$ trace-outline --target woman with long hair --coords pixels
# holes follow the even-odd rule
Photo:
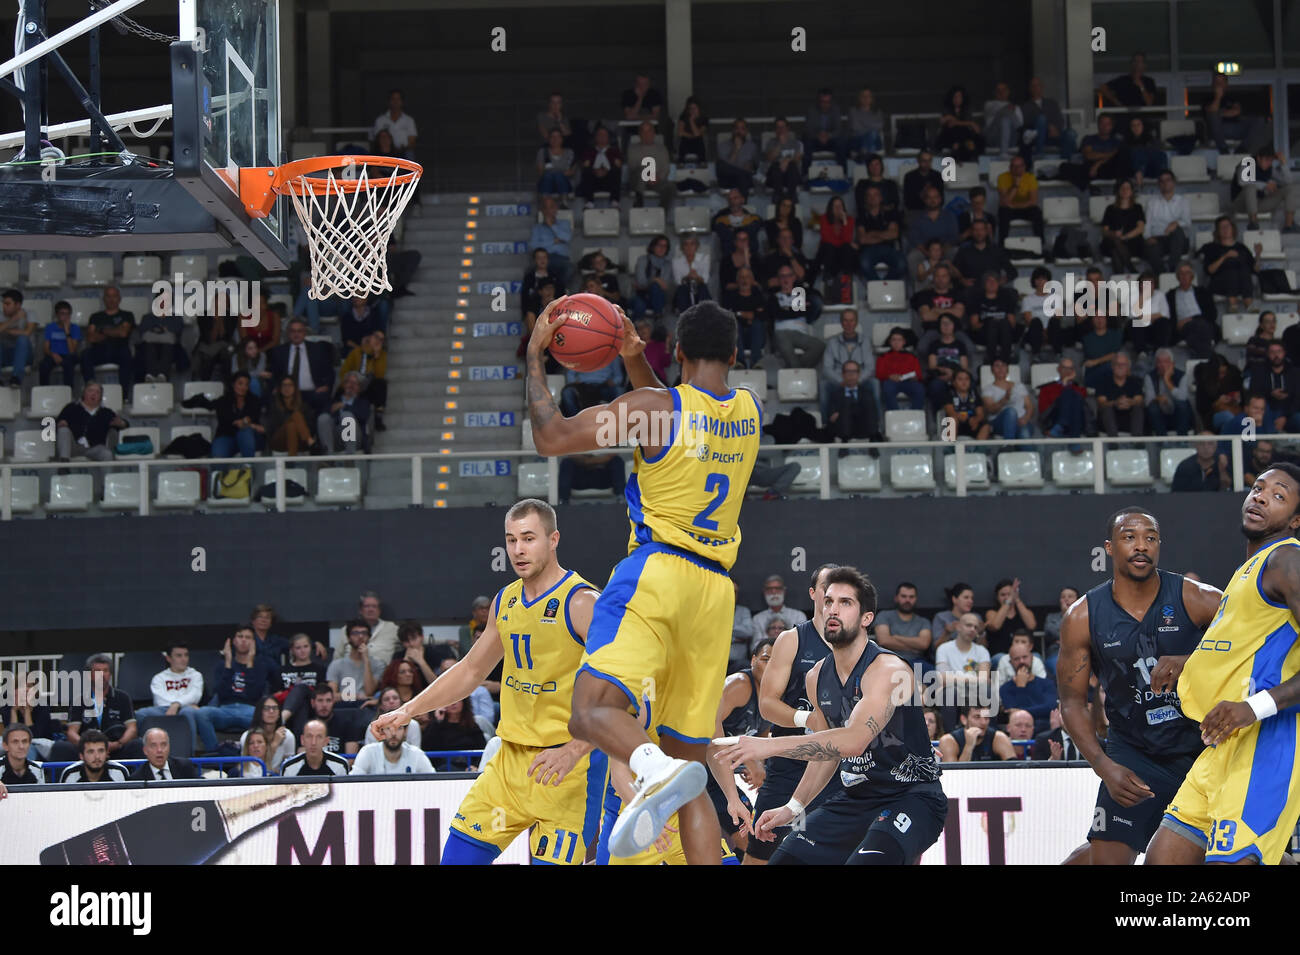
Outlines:
[[[843,199],[837,195],[828,200],[825,211],[820,220],[820,242],[814,262],[814,273],[818,276],[824,274],[830,276],[852,274],[858,270],[858,247],[855,237],[855,219],[849,215]]]
[[[938,612],[933,621],[933,627],[935,638],[934,645],[935,647],[955,637],[955,633],[960,616],[973,611],[974,601],[974,589],[966,582],[957,582],[944,589],[950,603],[950,610]]]
[[[401,706],[403,702],[396,686],[389,685],[384,687],[379,694],[375,715],[377,717],[397,709]],[[426,713],[412,720],[407,724],[405,741],[416,748],[420,748],[422,743],[422,726],[428,723],[431,715]],[[364,736],[364,743],[380,742],[368,726]]]
[[[976,161],[986,148],[979,124],[972,119],[967,99],[967,92],[963,86],[958,85],[950,88],[945,95],[940,122],[940,130],[936,144],[937,149],[949,152],[960,162]]]
[[[1253,276],[1259,269],[1258,253],[1262,251],[1262,245],[1257,242],[1254,255],[1238,238],[1237,228],[1231,217],[1224,215],[1215,220],[1214,239],[1199,250],[1209,277],[1209,292],[1228,297],[1227,313],[1249,310],[1254,294]]]
[[[475,720],[467,700],[461,700],[434,711],[433,716],[423,733],[424,746],[430,751],[465,750],[481,750],[486,742],[482,731]],[[468,767],[470,760],[463,758],[452,759],[452,768],[463,769]]]
[[[269,435],[268,444],[272,450],[286,452],[290,457],[299,455],[300,448],[304,447],[312,453],[317,453],[318,444],[308,425],[306,417],[308,409],[293,378],[286,375],[280,382],[268,405],[265,418],[265,432]]]
[[[706,136],[708,121],[703,117],[699,101],[694,95],[687,99],[678,121],[676,129],[676,136],[678,149],[677,162],[683,163],[692,155],[698,162],[704,162],[706,158]]]
[[[402,658],[392,662],[385,668],[379,682],[384,689],[392,688],[397,690],[401,704],[408,702],[416,695],[425,689],[427,683],[419,668],[408,660]]]
[[[256,706],[249,727],[240,738],[239,745],[243,753],[249,733],[260,732],[266,736],[269,747],[269,758],[263,758],[270,772],[278,773],[282,761],[295,753],[295,739],[293,734],[283,723],[281,707],[273,696],[263,696]]]
[[[228,389],[215,400],[199,395],[187,400],[191,406],[207,407],[216,415],[216,426],[211,448],[213,458],[244,457],[254,457],[264,437],[264,429],[260,422],[263,411],[263,402],[253,393],[250,374],[243,370],[234,372]],[[249,339],[240,347],[249,347]],[[250,346],[256,350],[255,343]]]
[[[266,767],[265,773],[257,763],[245,762],[238,764],[238,774],[232,774],[245,778],[253,778],[278,774],[272,763],[273,744],[266,731],[259,729],[250,729],[243,735],[241,745],[241,756],[260,759]]]
[[[259,399],[264,397],[265,391],[269,389],[269,382],[272,376],[269,370],[267,357],[254,339],[246,338],[241,341],[238,349],[231,359],[230,371],[232,376],[242,371],[249,376],[249,391]]]
[[[1114,195],[1115,201],[1106,208],[1101,226],[1102,238],[1100,247],[1103,254],[1111,256],[1113,267],[1116,272],[1125,273],[1132,271],[1134,261],[1142,261],[1144,250],[1145,213],[1142,206],[1135,201],[1135,190],[1132,181],[1122,178],[1116,183]]]
[[[802,248],[803,230],[803,224],[798,217],[796,204],[794,199],[787,195],[779,198],[775,204],[773,218],[764,222],[764,229],[767,237],[769,250],[777,248],[779,234],[782,229],[789,229],[792,233],[794,249]]]
[[[1247,366],[1259,362],[1267,360],[1267,353],[1268,345],[1274,341],[1279,339],[1276,332],[1277,322],[1275,313],[1271,311],[1264,311],[1259,314],[1256,331],[1248,341],[1245,347],[1246,361]]]

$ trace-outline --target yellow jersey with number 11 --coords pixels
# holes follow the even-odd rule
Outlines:
[[[639,445],[634,452],[634,472],[626,483],[626,496],[631,527],[629,554],[642,544],[658,542],[716,562],[729,571],[736,560],[741,537],[738,521],[740,510],[758,452],[762,425],[762,410],[757,397],[747,389],[733,389],[724,395],[714,395],[688,383],[670,389],[675,406],[669,435],[652,434],[650,444],[658,437],[666,442],[654,458],[647,458]]]
[[[568,728],[575,677],[585,649],[585,640],[574,632],[569,607],[574,592],[594,587],[570,569],[554,586],[531,601],[524,596],[523,581],[517,579],[499,592],[493,604],[495,620],[504,651],[500,699],[501,713],[497,733],[502,740],[525,746],[548,747],[567,743],[571,738]]]

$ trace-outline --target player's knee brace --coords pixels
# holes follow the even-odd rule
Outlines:
[[[904,865],[907,861],[902,848],[894,838],[885,833],[871,831],[847,861],[847,865]]]
[[[472,842],[453,829],[449,831],[441,859],[441,865],[491,865],[499,853],[496,849]]]

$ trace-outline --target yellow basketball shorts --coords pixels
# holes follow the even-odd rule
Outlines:
[[[541,784],[526,774],[535,757],[545,749],[502,741],[501,748],[473,784],[451,822],[452,838],[458,837],[499,854],[523,831],[531,829],[530,846],[533,864],[580,865],[585,862],[588,847],[597,841],[608,768],[607,757],[597,749],[581,759],[559,785]]]
[[[712,738],[729,656],[735,599],[733,583],[720,564],[663,544],[651,543],[640,546],[616,566],[608,583],[596,601],[581,670],[619,686],[644,724],[658,733],[687,743],[704,744]]]
[[[1252,855],[1262,864],[1278,864],[1290,841],[1300,812],[1300,751],[1296,750],[1300,726],[1300,714],[1287,711],[1238,731],[1224,743],[1206,748],[1196,760],[1165,814],[1164,824],[1207,846],[1206,862],[1234,862]]]

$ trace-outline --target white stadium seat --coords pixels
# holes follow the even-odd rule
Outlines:
[[[103,383],[101,386],[103,390],[101,405],[117,412],[125,414],[125,410],[122,385],[118,383]]]
[[[548,481],[547,464],[542,462],[519,463],[517,470],[517,486],[519,498],[535,498],[546,500],[549,492]]]
[[[583,210],[583,223],[582,230],[584,235],[590,237],[617,237],[620,231],[619,212],[618,208],[598,209],[589,207]]]
[[[1175,155],[1170,158],[1170,170],[1180,184],[1189,183],[1207,183],[1211,181],[1208,171],[1205,157],[1200,155],[1191,155],[1183,156]]]
[[[182,393],[183,401],[200,394],[205,395],[210,399],[214,400],[220,397],[224,392],[224,384],[219,381],[192,381],[184,383]],[[181,408],[182,413],[186,415],[201,416],[210,416],[215,413],[205,408]]]
[[[31,391],[28,417],[38,419],[46,415],[55,416],[68,404],[72,401],[72,391],[67,385],[50,385],[48,386],[34,386]]]
[[[1031,254],[1035,258],[1018,258],[1014,261],[1023,264],[1041,262],[1043,252],[1043,242],[1041,238],[1035,235],[1024,235],[1016,236],[1008,235],[1003,244],[1008,251],[1019,251]]]
[[[106,474],[104,481],[104,490],[100,506],[105,509],[118,510],[138,510],[140,505],[140,476],[137,471]]]
[[[122,284],[127,285],[151,285],[161,277],[162,260],[156,256],[134,255],[128,255],[123,257],[122,270]]]
[[[1109,450],[1105,453],[1106,465],[1106,476],[1109,481],[1117,486],[1146,486],[1152,483],[1149,456],[1145,448],[1134,449]]]
[[[1229,345],[1242,346],[1252,337],[1258,325],[1258,313],[1229,313],[1221,315],[1221,325],[1224,342]]]
[[[816,369],[792,369],[784,368],[778,370],[778,399],[785,402],[812,401],[818,399],[818,381]]]
[[[897,490],[934,490],[935,484],[931,454],[926,453],[920,454],[893,454],[890,458],[890,485]]]
[[[678,234],[695,233],[709,233],[711,229],[711,215],[709,207],[677,205],[673,210],[674,228]]]
[[[131,407],[129,414],[133,416],[163,416],[171,413],[174,396],[174,387],[171,383],[141,383],[134,386]]]
[[[521,424],[521,450],[537,451],[533,438],[531,420],[525,417]]]
[[[884,431],[887,442],[915,442],[927,440],[925,411],[919,410],[889,410],[884,413],[885,426]]]
[[[196,280],[203,281],[208,277],[209,264],[207,255],[173,255],[170,259],[168,265],[168,279],[172,280],[178,272],[184,281]]]
[[[11,475],[11,510],[15,513],[29,513],[34,510],[38,501],[39,491],[39,478],[35,475]]]
[[[1037,389],[1048,383],[1056,381],[1058,377],[1057,363],[1049,362],[1038,362],[1031,365],[1030,370],[1030,384],[1033,389]]]
[[[1092,452],[1089,450],[1077,455],[1072,454],[1067,450],[1052,451],[1051,461],[1052,482],[1061,487],[1092,487],[1094,483],[1094,464]]]
[[[29,262],[27,288],[60,288],[66,283],[67,275],[67,261],[60,258],[32,258]]]
[[[1218,217],[1220,210],[1220,198],[1218,194],[1213,192],[1194,192],[1186,195],[1189,205],[1193,222],[1211,222]]]
[[[629,210],[629,234],[635,236],[650,236],[665,233],[666,227],[665,210],[661,207],[642,207]]]
[[[201,477],[198,471],[190,470],[174,470],[159,473],[157,481],[157,493],[152,506],[159,508],[196,508],[201,499]]]
[[[1004,452],[998,456],[998,481],[1004,488],[1042,488],[1044,483],[1041,468],[1041,461],[1038,452]]]
[[[988,488],[990,484],[988,456],[980,452],[969,452],[964,454],[965,460],[964,469],[967,488]],[[956,489],[957,483],[956,454],[949,454],[944,456],[944,477],[946,486],[951,489]]]
[[[72,308],[72,323],[83,327],[87,325],[91,315],[103,309],[102,298],[89,296],[74,296],[67,299],[68,303]]]
[[[1242,241],[1250,251],[1254,254],[1256,244],[1262,245],[1261,251],[1257,257],[1264,261],[1285,260],[1286,256],[1282,249],[1281,234],[1278,229],[1266,229],[1255,231],[1247,231],[1243,234]]]
[[[14,258],[4,258],[0,260],[0,287],[7,288],[15,287],[19,284],[20,270],[20,263],[18,259]]]
[[[1111,203],[1113,199],[1109,196],[1099,196],[1095,195],[1089,197],[1089,218],[1094,223],[1100,224],[1104,215],[1106,209]]]
[[[733,369],[728,376],[728,383],[734,388],[747,387],[755,393],[761,402],[766,402],[768,388],[766,371],[761,368],[756,369],[742,370]]]
[[[318,483],[315,499],[318,504],[358,504],[361,500],[361,476],[360,469],[356,467],[322,467],[318,473],[317,479]]]
[[[13,462],[29,463],[46,462],[53,458],[55,450],[55,442],[43,440],[43,430],[25,430],[15,432]]]
[[[1240,154],[1219,154],[1217,161],[1216,174],[1218,179],[1224,181],[1229,181],[1233,179],[1242,160],[1247,157]]]
[[[1054,196],[1043,198],[1041,202],[1044,218],[1044,222],[1048,225],[1077,225],[1081,223],[1080,211],[1078,198],[1073,196]]]
[[[21,409],[21,391],[17,389],[5,388],[0,390],[0,421],[11,421],[17,417]]]
[[[48,498],[44,510],[51,512],[62,512],[85,511],[90,508],[93,498],[93,479],[91,474],[68,474],[51,477]]]
[[[104,287],[112,284],[114,279],[114,264],[112,258],[101,256],[80,257],[75,260],[75,274],[73,285],[81,287]]]
[[[880,311],[901,311],[908,308],[908,300],[905,289],[905,283],[901,280],[875,280],[867,282],[867,293],[868,309],[873,312]]]
[[[1196,454],[1195,448],[1186,447],[1170,447],[1166,445],[1162,447],[1160,454],[1160,480],[1166,484],[1171,484],[1176,470],[1183,460]]]
[[[306,468],[285,467],[286,494],[286,506],[302,505],[310,494]],[[274,466],[268,466],[263,475],[262,486],[266,488],[263,498],[263,502],[269,505],[275,505],[275,490],[276,472]],[[288,496],[287,491],[287,484],[291,480],[300,485],[308,493],[303,496]]]
[[[785,458],[785,465],[796,464],[801,468],[792,485],[792,489],[800,491],[819,491],[822,473],[819,454],[814,453],[809,455],[801,455],[791,454]]]
[[[1295,270],[1290,269],[1284,270],[1288,286],[1293,291],[1286,293],[1263,294],[1261,297],[1264,301],[1292,301],[1300,299],[1300,290],[1298,290]],[[1281,316],[1279,316],[1278,334],[1280,335],[1282,331],[1281,322]]]
[[[867,454],[850,454],[838,459],[837,466],[837,483],[840,489],[848,491],[878,491],[882,488],[879,460]]]

